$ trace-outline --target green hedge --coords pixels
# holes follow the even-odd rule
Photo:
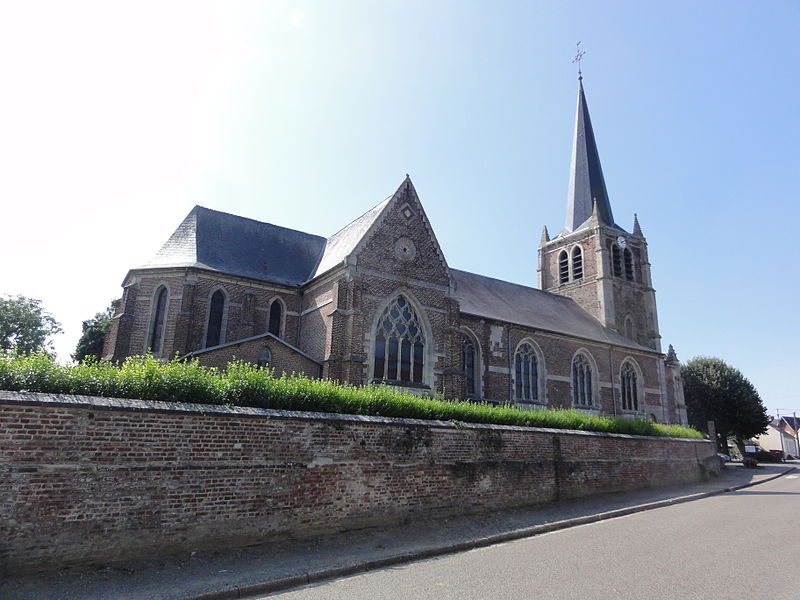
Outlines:
[[[696,430],[674,425],[655,424],[647,420],[588,415],[575,410],[527,410],[512,406],[426,398],[405,394],[387,386],[344,386],[331,381],[295,376],[274,377],[272,372],[234,360],[225,371],[201,366],[196,362],[176,361],[162,362],[150,356],[129,357],[121,366],[92,361],[73,366],[60,365],[44,354],[20,355],[11,354],[0,357],[0,389],[196,403],[219,404],[289,410],[428,419],[475,423],[486,423],[658,436],[702,439],[703,435]]]

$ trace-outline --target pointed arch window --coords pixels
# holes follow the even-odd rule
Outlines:
[[[479,378],[478,359],[476,346],[470,336],[464,334],[462,345],[462,358],[465,377],[465,392],[467,397],[473,398],[479,395],[477,392],[479,388]]]
[[[149,342],[150,351],[155,355],[160,355],[162,351],[167,308],[168,292],[166,287],[161,286],[156,293],[155,298],[155,308],[151,328],[151,334]]]
[[[612,258],[612,271],[614,275],[618,277],[622,277],[622,261],[621,252],[619,246],[615,243],[611,243]]]
[[[592,383],[592,369],[589,361],[583,354],[579,354],[573,359],[572,370],[572,388],[573,404],[576,406],[594,406]]]
[[[569,258],[566,250],[562,250],[559,255],[559,283],[562,284],[569,282]]]
[[[270,307],[269,315],[268,332],[280,338],[282,325],[283,309],[281,302],[277,299],[274,299]]]
[[[378,322],[375,338],[373,375],[375,379],[401,384],[423,384],[423,379],[425,338],[417,316],[406,298],[400,295],[385,308]]]
[[[622,366],[620,375],[622,402],[623,410],[628,410],[635,411],[639,409],[638,395],[637,374],[635,369],[631,363],[626,361]]]
[[[207,327],[206,343],[205,346],[210,347],[219,345],[221,342],[221,336],[222,326],[225,304],[225,296],[222,290],[218,288],[211,297]]]
[[[517,402],[539,402],[539,362],[535,351],[532,345],[528,343],[524,343],[519,346],[515,355],[515,369],[514,373],[515,391],[515,398]]]
[[[625,248],[623,254],[624,260],[625,276],[627,280],[632,281],[634,280],[634,271],[633,256],[631,251],[629,248]]]
[[[572,276],[573,280],[578,280],[582,279],[583,275],[583,257],[582,250],[580,246],[575,246],[572,251]]]

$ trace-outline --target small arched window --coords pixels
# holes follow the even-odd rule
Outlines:
[[[573,359],[572,370],[572,388],[573,404],[577,406],[594,406],[592,383],[592,372],[591,365],[587,358],[580,353]]]
[[[573,280],[578,280],[582,279],[583,275],[583,271],[582,250],[579,246],[575,246],[572,252],[572,276]]]
[[[559,255],[559,283],[562,284],[569,282],[569,258],[566,250],[562,250]]]
[[[622,261],[621,252],[619,247],[616,243],[612,243],[611,247],[612,255],[612,269],[614,276],[622,277]]]
[[[479,382],[479,375],[477,351],[475,344],[469,336],[464,335],[462,346],[462,357],[465,376],[465,392],[467,397],[474,397],[478,396]]]
[[[275,299],[270,306],[269,317],[268,332],[279,338],[281,334],[282,318],[282,305],[279,300]]]
[[[373,375],[375,379],[384,380],[401,384],[423,384],[423,378],[425,337],[416,315],[406,298],[400,295],[385,308],[378,322],[375,338]]]
[[[221,341],[221,334],[225,302],[225,297],[223,291],[218,289],[214,293],[211,297],[207,327],[206,343],[205,346],[210,347],[219,345]]]
[[[519,402],[539,402],[539,366],[536,353],[531,344],[527,343],[523,343],[518,347],[515,357],[515,369],[514,373],[515,389],[515,399]]]
[[[258,354],[258,358],[256,363],[259,368],[263,368],[267,366],[271,361],[271,353],[267,347],[263,347]]]
[[[636,371],[630,362],[626,362],[622,365],[620,377],[621,384],[622,402],[623,410],[629,410],[633,411],[638,410],[638,397],[637,376]]]
[[[155,309],[153,313],[153,319],[151,327],[151,334],[149,342],[150,351],[155,355],[160,355],[162,350],[166,317],[168,294],[167,288],[161,285],[155,296]]]
[[[629,248],[625,248],[623,254],[624,258],[625,276],[627,280],[632,281],[634,280],[634,273],[633,256],[631,251]]]

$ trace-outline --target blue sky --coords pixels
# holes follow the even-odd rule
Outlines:
[[[55,340],[63,359],[74,350],[82,322],[118,296],[126,270],[147,260],[195,204],[328,236],[389,195],[410,173],[450,266],[535,286],[537,244],[544,224],[555,234],[563,225],[576,94],[575,43],[582,40],[584,82],[615,219],[630,230],[635,211],[648,240],[663,340],[674,345],[682,361],[696,355],[720,356],[752,379],[769,409],[800,409],[800,395],[792,376],[799,369],[795,225],[798,221],[798,84],[800,9],[799,1],[651,2],[282,1],[263,2],[75,2],[0,3],[0,164],[5,250],[0,261],[0,292],[38,297],[67,330]]]

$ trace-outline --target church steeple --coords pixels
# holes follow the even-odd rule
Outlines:
[[[569,233],[578,229],[593,214],[593,202],[597,204],[599,223],[617,228],[613,216],[605,184],[592,126],[582,83],[582,76],[579,76],[579,86],[572,155],[571,159],[565,231]]]

